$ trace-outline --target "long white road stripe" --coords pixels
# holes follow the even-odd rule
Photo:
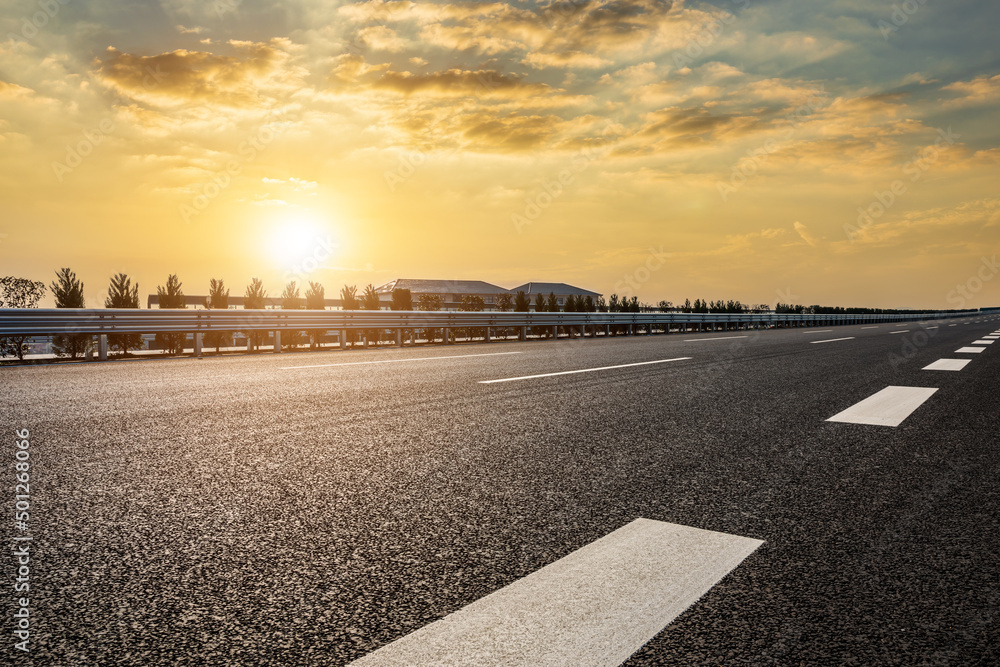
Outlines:
[[[923,370],[954,371],[960,371],[971,362],[971,359],[940,359],[921,369]]]
[[[848,340],[852,340],[856,337],[846,337],[844,338],[830,339],[826,340],[816,341],[811,341],[810,345],[811,344],[817,344],[833,342]]]
[[[481,384],[487,384],[548,377],[591,372],[656,364],[672,362],[693,359],[690,357],[677,358],[649,361],[618,365],[574,370],[508,378],[480,381]]]
[[[330,367],[393,363],[434,360],[443,359],[451,359],[471,357],[499,356],[504,355],[521,354],[521,352],[503,352],[501,353],[489,353],[439,356],[418,358],[408,358],[383,360],[323,364],[286,367],[280,367],[281,370],[300,369]]]
[[[905,333],[909,331],[910,330],[902,330],[898,331],[890,332],[890,334],[896,334]]]
[[[699,338],[700,339],[684,339],[684,342],[714,341],[717,340],[726,340],[733,339],[746,338],[749,336],[729,336],[727,337]]]
[[[812,331],[802,332],[800,333],[807,334],[830,332],[834,330],[832,330],[815,330],[817,331]]]
[[[937,391],[937,388],[890,386],[830,418],[826,421],[849,423],[888,426],[896,427]]]
[[[877,326],[864,326],[866,327],[861,327],[861,329],[871,329],[880,328]]]
[[[991,340],[981,339],[982,340],[977,340],[972,343],[972,344],[977,345],[989,345],[993,343],[995,341]]]
[[[955,353],[980,353],[982,352],[987,348],[983,347],[963,347],[955,351]]]
[[[730,572],[763,543],[759,540],[646,519],[639,519],[511,584],[350,664],[354,667],[393,667],[407,665],[467,665],[612,667],[621,664]]]

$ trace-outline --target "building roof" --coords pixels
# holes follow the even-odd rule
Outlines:
[[[467,280],[436,280],[414,279],[396,279],[377,288],[376,291],[381,294],[390,294],[395,289],[408,289],[414,294],[428,293],[433,294],[480,295],[493,295],[510,292],[506,289],[483,281]]]
[[[531,296],[540,293],[545,295],[552,293],[559,295],[590,296],[596,298],[601,296],[601,294],[573,286],[563,283],[535,282],[530,282],[517,287],[511,288],[511,292],[516,293],[519,291],[524,291],[526,295]]]
[[[206,296],[202,295],[185,295],[185,303],[186,307],[204,307]],[[244,296],[228,296],[228,304],[231,308],[236,307],[242,308],[244,304]],[[265,307],[280,307],[282,300],[280,297],[265,297]],[[159,296],[156,294],[151,294],[147,296],[147,308],[151,308],[155,306],[159,307]],[[341,299],[325,299],[325,303],[326,307],[340,307],[341,303]],[[305,298],[301,297],[302,304],[305,304]]]

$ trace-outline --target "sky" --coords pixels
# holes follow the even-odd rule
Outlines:
[[[59,267],[71,267],[84,282],[88,307],[101,307],[111,275],[123,271],[138,281],[143,299],[176,272],[187,294],[207,294],[209,278],[222,278],[237,296],[256,275],[274,297],[289,280],[321,282],[331,298],[345,285],[381,284],[396,278],[475,279],[510,287],[531,281],[556,281],[653,303],[697,298],[832,305],[939,309],[999,306],[1000,176],[1000,4],[992,0],[735,0],[587,0],[460,3],[405,1],[264,3],[253,0],[0,0],[0,273],[50,282]]]

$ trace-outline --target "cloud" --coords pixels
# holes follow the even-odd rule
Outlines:
[[[959,97],[946,101],[948,106],[969,106],[983,104],[1000,98],[1000,75],[991,76],[985,75],[969,81],[955,82],[944,86],[942,90],[956,93]]]
[[[818,243],[817,239],[809,232],[807,226],[796,220],[793,225],[796,232],[805,243],[812,247],[817,247]]]
[[[113,47],[107,49],[104,59],[97,62],[97,75],[100,80],[116,89],[120,94],[136,99],[165,102],[196,102],[238,106],[253,106],[262,102],[269,79],[288,59],[288,54],[279,48],[280,42],[262,43],[231,41],[228,44],[237,55],[223,55],[207,52],[182,49],[150,56],[145,56],[122,52]],[[294,85],[294,81],[285,80],[284,85]]]
[[[387,71],[371,85],[375,88],[391,90],[406,94],[421,92],[427,92],[444,95],[467,95],[488,96],[523,95],[548,92],[551,88],[544,84],[527,84],[519,77],[494,70],[469,70],[452,69],[428,74],[412,74],[406,71],[401,72]]]

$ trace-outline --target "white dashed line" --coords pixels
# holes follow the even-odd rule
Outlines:
[[[988,345],[993,344],[993,340],[980,339],[982,340],[977,340],[972,343],[974,345]]]
[[[501,353],[492,353],[442,356],[418,358],[411,358],[383,360],[352,362],[284,367],[279,368],[283,370],[300,369],[330,367],[349,366],[375,364],[398,363],[416,361],[425,361],[443,359],[453,359],[471,357],[479,357],[521,354],[521,352],[503,352]]]
[[[960,371],[971,362],[971,359],[940,359],[921,369],[924,370],[949,371]]]
[[[725,340],[745,338],[749,336],[731,336],[727,337],[716,337],[710,338],[688,339],[684,339],[684,342],[695,342],[708,341]]]
[[[804,334],[810,334],[819,333],[830,332],[834,330],[815,330],[817,331],[814,331],[800,332]]]
[[[864,326],[866,327],[861,327],[861,329],[873,329],[880,328],[877,326]]]
[[[506,666],[571,665],[585,667],[611,667],[621,664],[763,544],[760,540],[640,518],[547,566],[351,663],[353,667],[401,667],[405,665],[502,665]]]
[[[480,381],[481,384],[488,384],[541,378],[600,371],[672,362],[693,359],[690,357],[676,358],[659,360],[601,367],[573,370],[508,378]]]
[[[896,427],[937,391],[937,388],[890,386],[830,418],[826,421],[836,422]]]
[[[830,340],[813,341],[809,344],[817,344],[833,342],[848,340],[852,340],[856,337],[844,337],[846,338],[828,339]]]
[[[911,330],[899,330],[901,331],[895,331],[889,333],[891,334],[897,334],[909,332]]]
[[[987,348],[981,347],[963,347],[955,351],[955,353],[980,353],[982,352]]]

